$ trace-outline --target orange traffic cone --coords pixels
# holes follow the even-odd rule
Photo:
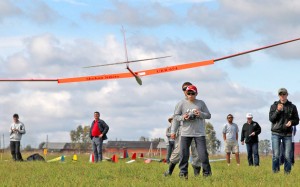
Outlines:
[[[118,156],[117,155],[113,155],[112,160],[112,162],[117,163],[118,161]]]
[[[131,159],[134,160],[136,160],[136,153],[133,154]]]
[[[90,157],[89,162],[94,163],[94,154],[90,154]]]

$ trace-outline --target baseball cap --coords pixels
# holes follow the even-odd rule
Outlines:
[[[187,87],[186,91],[192,91],[196,93],[197,93],[197,89],[196,86],[192,85],[191,85]]]
[[[288,92],[286,88],[281,88],[278,90],[278,94],[284,93],[287,94]]]
[[[253,118],[253,117],[252,113],[247,113],[246,116],[246,118]]]

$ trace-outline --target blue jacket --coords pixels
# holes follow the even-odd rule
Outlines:
[[[109,126],[102,120],[100,119],[98,122],[98,126],[103,135],[102,139],[104,140],[108,139],[106,133],[107,135],[108,129],[109,131]],[[93,138],[92,135],[92,130],[94,125],[95,119],[91,124],[90,133],[90,135],[89,133],[91,139]]]

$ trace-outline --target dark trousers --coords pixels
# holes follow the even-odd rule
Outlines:
[[[98,137],[93,137],[92,140],[92,146],[94,154],[94,158],[95,162],[102,161],[102,151],[103,139]]]
[[[254,166],[259,166],[259,158],[258,147],[258,143],[248,143],[246,144],[248,156],[248,162],[249,166],[253,166],[253,155],[254,157]]]
[[[291,161],[293,165],[295,162],[294,156],[295,152],[294,154],[295,150],[295,144],[296,143],[292,142],[291,156]]]
[[[170,161],[170,157],[175,147],[175,143],[176,142],[172,141],[167,142],[170,144],[167,146],[167,153],[166,160],[168,164]]]
[[[190,151],[190,146],[193,139],[195,140],[196,147],[199,159],[201,161],[203,170],[203,175],[211,175],[211,168],[209,162],[208,154],[206,145],[206,141],[205,136],[197,137],[186,137],[182,136],[181,138],[180,160],[179,166],[181,175],[187,175],[188,173],[188,163]]]
[[[10,141],[10,144],[11,154],[14,161],[21,161],[23,160],[22,157],[20,150],[20,141]]]

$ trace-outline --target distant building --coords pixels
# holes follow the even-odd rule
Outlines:
[[[124,151],[126,149],[128,153],[135,153],[139,154],[143,153],[144,154],[151,153],[154,155],[159,155],[161,151],[162,156],[166,154],[166,146],[165,142],[161,142],[141,141],[108,141],[105,147],[105,153],[109,153],[113,154],[116,153],[120,153]]]
[[[166,153],[166,143],[164,142],[160,142],[154,141],[156,142],[146,141],[109,141],[106,143],[104,143],[103,148],[103,152],[105,153],[112,154],[116,154],[123,153],[125,149],[126,149],[128,153],[132,154],[133,153],[142,154],[140,153],[146,154],[150,153],[153,155],[165,155]],[[43,145],[42,149],[48,148],[48,153],[55,152],[71,152],[75,151],[92,152],[92,150],[89,146],[89,148],[85,150],[81,150],[77,148],[72,148],[75,146],[71,143],[53,142],[48,142],[48,146],[46,143]]]
[[[295,154],[295,160],[296,158],[296,157],[300,157],[300,142],[295,142],[295,151],[294,156]]]
[[[72,143],[61,143],[47,142],[49,143],[45,143],[42,148],[44,148],[42,149],[48,148],[48,152],[58,152],[71,151],[73,150],[71,144]]]

